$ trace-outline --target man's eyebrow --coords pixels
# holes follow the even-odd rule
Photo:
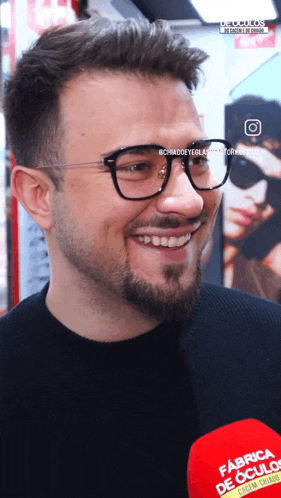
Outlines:
[[[146,144],[141,144],[127,145],[121,146],[113,150],[108,151],[104,153],[101,153],[100,156],[104,158],[113,154],[122,149],[132,148],[133,149],[135,147],[153,147],[164,148],[162,145],[153,143],[148,143]]]
[[[147,143],[145,144],[141,144],[127,145],[121,146],[115,149],[111,150],[108,151],[104,153],[100,153],[100,157],[104,158],[113,154],[122,149],[131,148],[144,146],[142,147],[156,147],[164,149],[168,149],[168,148],[163,146],[163,145],[152,143]],[[188,149],[193,143],[199,142],[203,140],[210,140],[206,137],[204,137],[197,140],[189,142],[184,148]],[[179,147],[178,147],[173,147],[168,150],[179,149]]]
[[[196,140],[194,140],[187,145],[186,148],[188,148],[193,144],[199,142],[206,141],[210,141],[208,142],[216,141],[213,139],[209,139],[211,138],[204,136],[206,137],[202,137]]]
[[[113,154],[119,150],[120,149],[116,149],[114,150],[108,151],[104,153],[100,153],[100,155],[103,159],[104,158]]]

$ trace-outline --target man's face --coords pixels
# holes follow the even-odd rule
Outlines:
[[[225,193],[226,193],[224,206],[225,212],[225,220],[224,235],[230,240],[236,240],[243,238],[251,233],[255,230],[276,211],[271,205],[267,203],[267,196],[268,182],[264,179],[259,181],[249,188],[242,189],[234,185],[229,178],[225,186]],[[281,161],[274,154],[264,147],[245,145],[239,142],[235,150],[243,152],[243,156],[250,161],[258,166],[259,169],[267,176],[274,178],[281,178]]]
[[[182,319],[198,298],[201,283],[200,256],[212,230],[221,198],[220,190],[197,192],[192,187],[178,157],[174,159],[170,179],[163,193],[154,198],[140,201],[132,201],[121,198],[115,189],[109,170],[93,164],[91,168],[66,168],[63,192],[55,194],[53,209],[54,228],[51,233],[62,260],[61,271],[72,272],[73,277],[81,286],[83,281],[107,296],[121,297],[137,306],[138,310],[159,320]],[[168,149],[185,148],[194,141],[205,138],[189,92],[184,83],[168,78],[160,78],[153,82],[118,74],[102,74],[82,75],[69,83],[61,96],[61,106],[66,131],[65,146],[66,164],[81,163],[100,160],[105,155],[122,147],[144,144],[158,144]],[[159,245],[167,240],[178,247],[166,247]],[[183,244],[181,237],[191,234],[191,238]]]

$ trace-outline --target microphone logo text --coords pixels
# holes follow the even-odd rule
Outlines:
[[[224,496],[224,498],[236,498],[244,496],[256,490],[281,482],[281,458],[277,459],[273,453],[268,449],[266,449],[246,454],[242,457],[235,458],[234,460],[229,459],[227,463],[219,467],[219,471],[224,480],[215,486],[219,496]],[[244,467],[248,467],[251,463],[251,467],[245,469]],[[263,464],[259,462],[264,461]]]

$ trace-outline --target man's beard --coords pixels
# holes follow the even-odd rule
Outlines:
[[[201,256],[203,248],[198,252],[195,264],[189,269],[187,263],[163,265],[162,272],[163,284],[152,284],[134,273],[131,269],[129,258],[124,263],[116,261],[115,249],[105,246],[102,251],[94,247],[93,240],[85,240],[85,233],[79,233],[79,229],[73,224],[69,216],[66,224],[64,208],[59,203],[56,207],[56,212],[54,224],[55,234],[61,252],[77,275],[75,282],[87,297],[88,302],[93,306],[98,295],[104,296],[105,312],[108,307],[112,296],[112,302],[122,298],[144,315],[160,321],[183,321],[193,308],[200,296],[200,290],[202,286]],[[191,282],[183,284],[179,281],[185,272],[189,272]]]
[[[174,285],[168,290],[166,284],[153,285],[137,277],[128,269],[120,289],[122,297],[135,306],[142,313],[158,320],[170,322],[175,321],[184,321],[193,308],[200,296],[200,290],[202,286],[202,273],[200,261],[200,257],[198,257],[196,271],[193,282],[187,288],[183,288],[179,281],[185,265],[176,266],[172,265],[167,265],[163,270],[166,282],[173,281]]]
[[[114,301],[116,296],[121,297],[144,315],[162,321],[183,321],[190,312],[199,298],[202,285],[201,255],[198,255],[196,267],[191,269],[192,282],[183,286],[180,282],[180,278],[183,273],[188,270],[185,263],[178,265],[164,265],[162,272],[165,282],[157,284],[152,284],[134,273],[131,269],[129,260],[124,264],[115,262],[113,265],[109,254],[97,252],[96,254],[85,254],[85,247],[78,251],[79,243],[69,245],[64,234],[63,251],[64,255],[72,267],[74,267],[80,277],[81,288],[83,288],[83,280],[89,290],[93,288],[93,297],[98,290],[110,300],[110,293]],[[90,291],[89,300],[91,299]]]

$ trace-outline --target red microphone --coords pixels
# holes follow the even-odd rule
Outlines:
[[[259,498],[269,497],[274,498],[281,498],[281,436],[263,423],[253,419],[248,419],[224,426],[198,439],[191,447],[188,465],[188,489],[190,498],[240,498],[251,494],[251,498],[255,496]]]

